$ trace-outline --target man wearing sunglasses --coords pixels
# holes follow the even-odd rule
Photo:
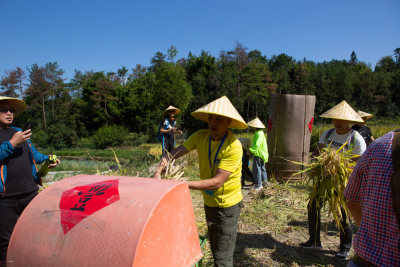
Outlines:
[[[14,227],[19,217],[30,202],[38,193],[38,188],[37,184],[41,184],[41,178],[37,176],[37,170],[36,165],[41,163],[50,157],[39,153],[30,141],[32,133],[30,129],[23,131],[21,129],[11,126],[13,119],[19,115],[25,110],[26,106],[25,102],[20,99],[0,96],[0,173],[1,178],[0,187],[0,266],[5,266],[6,257],[8,245]],[[58,160],[54,163],[49,165],[51,169],[61,162]]]

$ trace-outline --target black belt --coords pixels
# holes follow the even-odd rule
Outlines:
[[[370,262],[366,260],[365,260],[356,254],[350,259],[359,267],[375,267],[375,265]]]

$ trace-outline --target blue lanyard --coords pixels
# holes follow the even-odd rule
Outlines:
[[[209,163],[211,171],[211,177],[213,177],[213,172],[217,158],[219,152],[228,134],[227,132],[226,134],[222,139],[218,149],[215,155],[215,156],[212,166],[211,163],[211,136],[209,139],[209,148],[208,152],[209,158]]]

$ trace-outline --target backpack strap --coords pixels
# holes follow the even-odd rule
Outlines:
[[[393,206],[394,211],[400,232],[400,130],[396,130],[393,135],[392,144],[392,155],[393,173],[391,177],[392,196],[392,200]],[[400,242],[399,245],[400,247]]]
[[[350,149],[354,148],[356,137],[356,132],[353,128],[352,130],[350,142],[346,145],[348,149],[349,147],[350,145]]]
[[[332,134],[334,132],[335,128],[331,128],[333,129],[329,129],[325,137],[324,144],[326,145],[328,139]]]

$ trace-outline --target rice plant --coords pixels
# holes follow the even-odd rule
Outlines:
[[[341,227],[340,223],[342,216],[341,211],[341,207],[343,207],[349,219],[349,211],[343,193],[354,167],[356,163],[354,159],[360,156],[352,154],[352,150],[342,151],[347,142],[345,144],[336,150],[332,149],[329,147],[323,149],[319,156],[313,158],[310,163],[292,162],[304,166],[304,169],[294,174],[307,173],[312,183],[312,189],[309,198],[310,202],[315,202],[320,209],[326,203],[328,203],[329,211],[333,216],[337,226]]]

